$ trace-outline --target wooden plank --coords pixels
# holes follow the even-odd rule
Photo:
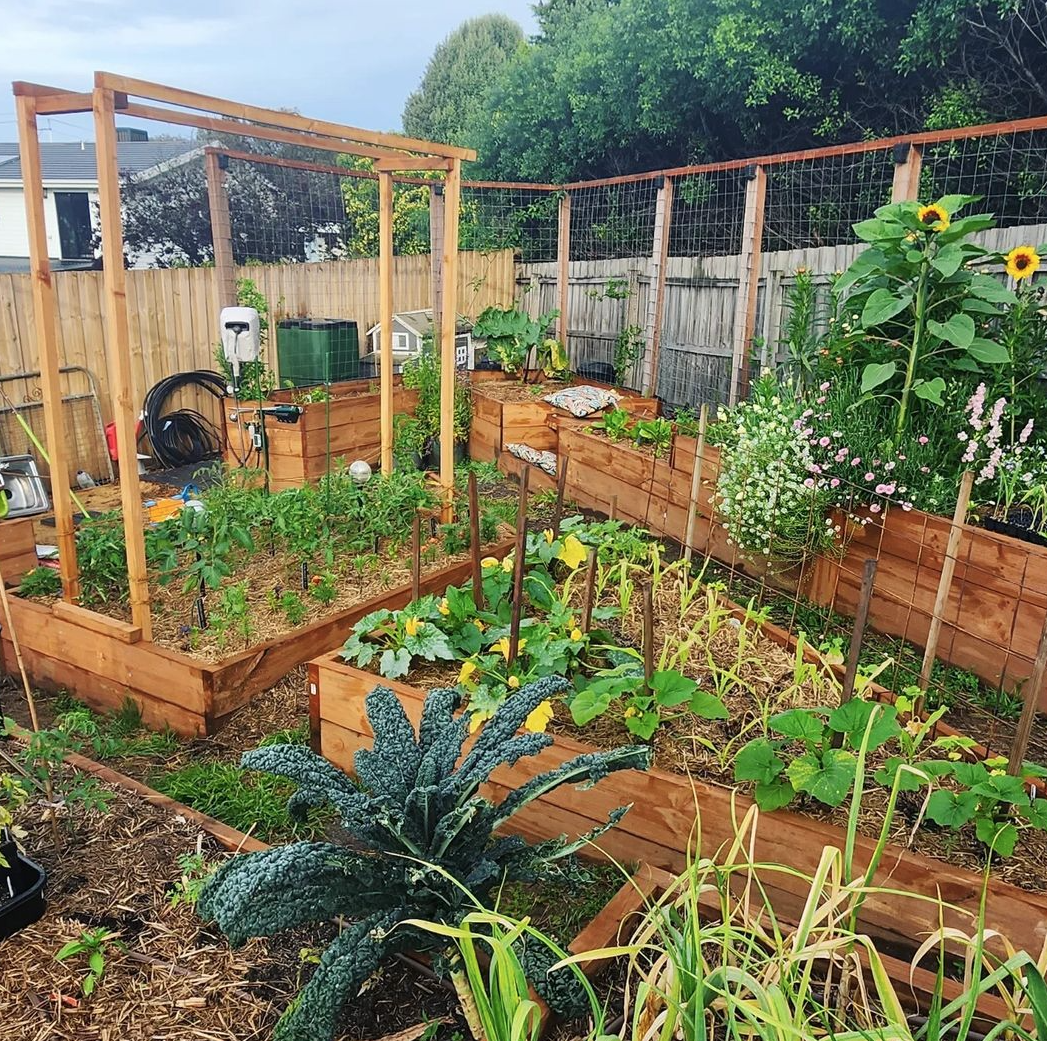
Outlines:
[[[393,467],[393,408],[392,404],[393,350],[393,215],[392,178],[390,173],[379,173],[379,275],[381,415],[381,469],[383,474],[391,474]]]
[[[59,602],[51,606],[54,616],[77,624],[82,629],[109,636],[128,644],[136,643],[141,639],[142,633],[140,628],[119,619],[114,619],[74,604]]]
[[[892,202],[897,203],[918,200],[920,176],[922,163],[922,148],[918,145],[907,143],[896,147],[896,154],[902,149],[906,155],[900,163],[896,161],[892,187]]]
[[[55,318],[55,297],[50,268],[46,229],[41,160],[36,118],[36,99],[30,96],[19,96],[16,101],[19,139],[29,244],[33,307],[43,402],[44,427],[49,459],[48,470],[51,476],[51,491],[64,599],[73,603],[79,596],[79,576],[68,472],[70,468],[64,456],[68,445],[62,401],[62,386]]]
[[[0,521],[0,568],[6,586],[17,586],[25,574],[38,566],[34,528],[34,517],[12,518]]]
[[[445,522],[451,522],[454,493],[454,402],[456,378],[456,354],[455,341],[457,329],[458,297],[458,248],[460,211],[461,161],[455,158],[450,168],[444,186],[442,270],[443,290],[440,336],[440,468],[439,479],[443,501],[443,518]]]
[[[144,544],[144,518],[138,473],[135,428],[138,405],[132,385],[128,328],[126,274],[123,262],[123,244],[114,101],[113,90],[96,87],[94,113],[99,189],[99,209],[102,249],[105,260],[103,275],[106,292],[106,314],[107,356],[112,387],[112,400],[120,467],[121,509],[124,527],[132,620],[142,631],[143,639],[151,641],[151,618],[147,568]]]
[[[215,270],[218,282],[219,302],[221,307],[237,305],[237,299],[228,198],[225,180],[225,173],[221,166],[220,157],[215,150],[208,147],[205,151],[205,170]]]
[[[761,259],[766,191],[766,173],[762,165],[753,167],[753,175],[747,183],[743,221],[741,274],[736,299],[730,392],[729,400],[732,405],[748,395],[749,355],[754,331]]]
[[[560,312],[557,324],[557,336],[566,349],[568,345],[568,331],[570,271],[571,206],[570,195],[565,193],[560,197],[558,211],[557,268],[557,306]]]
[[[671,178],[664,178],[657,197],[653,241],[648,275],[650,288],[645,326],[645,356],[643,362],[643,387],[646,394],[655,393],[657,389],[658,362],[665,301],[666,275],[671,225],[674,182]]]

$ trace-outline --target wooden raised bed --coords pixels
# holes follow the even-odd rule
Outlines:
[[[403,608],[412,598],[409,584],[386,591],[379,596],[211,663],[140,639],[141,631],[131,625],[61,601],[48,605],[11,596],[10,607],[30,681],[41,688],[68,691],[91,707],[101,711],[118,709],[129,696],[139,705],[145,725],[155,730],[169,727],[181,736],[212,734],[232,712],[287,675],[290,670],[345,639],[358,618],[380,606]],[[420,586],[423,594],[464,582],[471,573],[469,560],[422,576]],[[17,667],[7,627],[0,635],[4,673],[17,676]],[[508,552],[512,544],[507,542],[491,550],[500,555]]]
[[[34,517],[21,517],[0,521],[0,571],[7,586],[16,586],[27,572],[32,570],[38,565],[34,527]]]
[[[611,774],[589,790],[562,788],[542,797],[517,815],[517,829],[534,838],[549,838],[564,833],[573,838],[590,830],[617,806],[632,805],[622,821],[601,838],[599,847],[620,861],[642,860],[677,872],[685,867],[688,842],[699,810],[702,855],[711,855],[735,838],[731,820],[740,820],[752,804],[749,798],[730,789],[654,769]],[[982,886],[981,875],[889,845],[872,884],[896,891],[870,896],[862,907],[861,927],[876,937],[910,949],[939,926],[937,903],[906,897],[905,893],[943,900],[962,911],[947,910],[944,923],[969,929],[972,919],[961,912],[977,913]],[[309,689],[315,742],[324,756],[342,769],[351,770],[353,752],[370,744],[372,736],[364,710],[364,697],[379,682],[395,690],[413,724],[418,725],[425,693],[418,688],[385,679],[344,664],[334,651],[309,663]],[[763,814],[753,857],[758,862],[786,865],[809,875],[815,872],[824,846],[843,847],[843,832],[833,825],[786,811]],[[990,880],[986,906],[987,926],[1000,931],[1017,946],[1036,953],[1047,935],[1047,894],[1027,892],[1007,883]],[[501,798],[537,774],[594,749],[570,738],[554,734],[554,742],[542,755],[496,771],[489,794]],[[763,878],[777,912],[796,921],[808,890],[804,882],[774,871]],[[876,842],[859,834],[855,847],[855,872],[862,871],[869,862]]]
[[[270,486],[275,491],[299,486],[322,477],[327,471],[328,463],[344,457],[348,463],[360,458],[376,465],[380,455],[380,391],[372,390],[375,380],[356,380],[332,385],[330,402],[311,402],[301,405],[303,412],[298,422],[293,424],[279,422],[271,416],[266,417],[265,428],[269,449]],[[235,420],[230,418],[235,411],[231,400],[226,400],[224,413],[225,439],[224,459],[231,466],[241,465],[245,457],[252,466],[263,467],[265,458],[251,449],[245,425],[258,419],[251,402],[244,401]],[[417,402],[417,391],[404,389],[397,374],[393,394],[393,413],[413,413]],[[295,390],[279,390],[270,395],[270,404],[294,403]]]
[[[972,671],[991,685],[1015,685],[1030,676],[1047,613],[1047,548],[965,524],[937,655],[941,660]],[[774,574],[773,584],[800,592],[815,603],[851,615],[855,610],[864,560],[875,556],[879,561],[869,621],[876,630],[923,645],[930,624],[950,526],[949,519],[898,508],[854,531],[841,557],[819,556],[799,570]],[[694,437],[677,436],[668,455],[660,459],[586,431],[577,423],[561,420],[556,424],[559,456],[568,460],[566,495],[581,506],[609,513],[683,543],[696,444]],[[756,575],[761,570],[731,546],[711,503],[720,466],[718,449],[706,447],[692,548],[736,568]],[[517,473],[520,467],[506,463],[504,469]],[[1047,711],[1047,691],[1040,709]]]
[[[484,388],[492,379],[488,376],[480,381],[475,380],[472,389],[473,414],[469,445],[470,458],[478,460],[497,460],[505,445],[511,443],[524,443],[537,450],[557,452],[558,442],[554,417],[568,415],[537,397],[532,400],[517,402],[504,402],[489,395]],[[659,404],[658,399],[645,397],[605,384],[576,377],[564,386],[579,384],[595,386],[610,390],[620,395],[619,407],[641,417],[653,417],[658,414]],[[600,418],[598,413],[581,423],[590,422]],[[499,373],[499,382],[508,382],[506,375]]]

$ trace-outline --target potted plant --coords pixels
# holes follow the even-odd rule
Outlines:
[[[426,469],[429,464],[430,449],[432,444],[431,439],[422,422],[416,417],[401,413],[394,416],[394,456],[398,464],[406,468],[412,467],[419,470]]]
[[[9,804],[23,802],[26,796],[25,790],[10,774],[0,774],[0,791],[4,801],[0,801],[0,940],[5,939],[42,917],[46,906],[45,887],[47,875],[44,869],[23,855],[16,840],[16,829]]]

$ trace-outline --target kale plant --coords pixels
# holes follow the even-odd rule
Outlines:
[[[614,770],[647,768],[651,756],[647,747],[628,747],[582,755],[530,780],[496,805],[478,793],[495,769],[538,754],[553,742],[546,734],[518,733],[528,715],[543,701],[564,691],[569,683],[560,677],[546,677],[521,689],[499,706],[457,768],[469,730],[469,714],[455,715],[461,694],[455,689],[437,689],[427,695],[417,736],[394,692],[376,685],[364,702],[374,736],[373,747],[355,753],[355,780],[301,745],[272,745],[244,754],[242,766],[282,776],[300,785],[287,807],[296,815],[329,803],[338,813],[352,843],[302,842],[237,857],[224,865],[203,887],[197,907],[204,918],[215,920],[234,946],[307,923],[345,917],[345,926],[323,955],[314,974],[278,1023],[276,1041],[326,1041],[334,1034],[340,1008],[391,953],[402,948],[424,949],[440,942],[429,934],[399,924],[410,918],[455,924],[474,907],[473,897],[489,904],[496,888],[506,881],[535,882],[552,875],[578,849],[621,819],[627,808],[618,808],[604,825],[570,845],[559,839],[531,846],[518,836],[496,837],[493,832],[534,799],[566,783],[594,784]]]

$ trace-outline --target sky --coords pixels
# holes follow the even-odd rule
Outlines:
[[[406,96],[417,86],[434,48],[465,19],[494,11],[513,17],[529,35],[536,31],[530,0],[239,0],[135,0],[0,0],[0,140],[18,140],[9,81],[26,80],[77,90],[90,90],[94,70],[103,70],[267,107],[295,109],[305,115],[378,130],[397,130]],[[69,115],[41,121],[41,140],[70,141],[93,138],[90,116]]]

